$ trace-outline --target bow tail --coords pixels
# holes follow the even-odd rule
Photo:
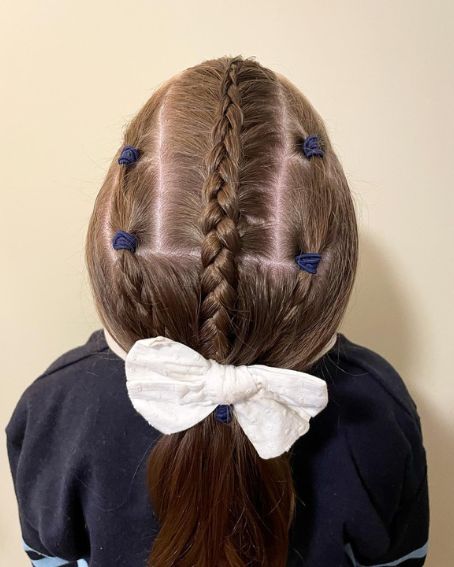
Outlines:
[[[309,430],[310,415],[301,407],[295,407],[285,406],[278,401],[267,398],[254,398],[234,405],[234,412],[240,425],[262,459],[274,458],[289,450],[295,441]]]

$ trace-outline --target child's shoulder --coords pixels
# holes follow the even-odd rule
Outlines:
[[[309,371],[327,381],[329,404],[312,422],[309,432],[297,445],[293,462],[297,485],[307,503],[302,515],[302,525],[314,519],[318,533],[330,533],[331,540],[338,540],[350,557],[352,564],[400,564],[410,551],[415,557],[423,557],[426,547],[428,520],[427,464],[420,423],[416,405],[403,379],[389,361],[373,350],[355,343],[339,332],[336,344]],[[405,531],[395,532],[395,525],[406,525]],[[304,550],[315,545],[312,538]],[[322,559],[315,564],[326,564]]]
[[[349,402],[350,408],[356,401],[363,405],[368,403],[379,409],[403,413],[419,422],[419,417],[416,404],[404,380],[394,366],[380,354],[372,349],[352,341],[343,334],[338,332],[338,339],[335,345],[323,359],[319,372],[325,373],[328,385],[332,387],[332,393],[345,403]]]
[[[426,472],[426,462],[420,418],[416,404],[404,380],[390,362],[373,350],[349,340],[345,335],[339,333],[337,343],[319,364],[319,373],[325,376],[328,386],[331,412],[327,420],[327,427],[336,427],[340,438],[344,440],[349,453],[365,487],[369,490],[379,510],[392,501],[397,507],[400,497],[411,498],[422,485]],[[394,490],[394,496],[389,495]]]
[[[134,409],[128,398],[124,369],[124,361],[109,349],[101,329],[93,332],[85,343],[62,354],[24,390],[15,407],[6,428],[8,455],[20,510],[27,515],[23,525],[23,535],[25,543],[42,553],[53,550],[56,556],[63,549],[69,556],[84,557],[89,547],[86,522],[98,523],[100,511],[107,513],[129,505],[129,495],[133,489],[142,495],[146,472],[145,457],[156,438],[154,431]],[[148,517],[148,502],[145,498],[141,504],[131,504],[140,508],[138,513]]]
[[[116,367],[121,368],[120,359],[108,348],[102,328],[92,332],[84,343],[68,350],[52,361],[46,369],[36,377],[24,391],[23,396],[30,396],[49,395],[51,389],[63,393],[79,387],[86,389],[89,383],[95,389],[102,386],[105,379],[113,381],[110,371]]]
[[[423,444],[421,422],[416,403],[405,381],[393,365],[381,355],[373,350],[350,340],[339,332],[337,343],[322,360],[318,371],[327,381],[333,419],[343,428],[352,451],[358,455],[358,459],[374,464],[372,456],[376,454],[376,461],[388,458],[391,462],[395,457],[396,451],[400,451],[411,458],[411,453],[424,451]]]
[[[97,354],[107,350],[107,345],[102,330],[99,329],[92,332],[84,343],[72,348],[58,356],[44,371],[37,379],[38,380],[64,369],[64,368],[73,366],[80,363]]]
[[[88,416],[92,414],[97,420],[104,416],[107,420],[112,412],[130,409],[126,403],[126,392],[124,376],[124,362],[110,350],[106,342],[102,328],[91,333],[86,342],[63,353],[57,358],[25,388],[18,401],[9,422],[6,427],[6,431],[9,436],[16,437],[23,435],[27,423],[34,423],[34,430],[52,430],[57,427],[61,427],[67,431],[71,429],[79,430],[82,426],[81,417],[88,423]]]

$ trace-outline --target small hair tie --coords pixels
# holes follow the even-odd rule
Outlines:
[[[115,234],[112,240],[112,244],[114,249],[119,250],[123,249],[128,250],[134,253],[137,247],[137,237],[133,234],[120,230],[118,230]]]
[[[140,151],[136,148],[130,145],[126,145],[123,149],[119,158],[118,159],[118,163],[121,165],[129,165],[133,163],[138,159],[140,155]]]
[[[323,156],[324,152],[320,145],[319,139],[317,135],[311,135],[304,139],[302,148],[305,155],[309,158],[313,156]]]
[[[223,423],[230,423],[232,419],[231,405],[218,405],[215,409],[214,413],[215,417],[216,420]]]
[[[321,255],[316,253],[301,253],[294,258],[300,268],[305,271],[309,273],[314,274],[317,272],[317,268],[319,263],[321,259]]]

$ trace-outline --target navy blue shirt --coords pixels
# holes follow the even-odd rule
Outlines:
[[[86,343],[63,354],[23,392],[6,428],[9,459],[16,493],[24,548],[35,566],[57,565],[95,567],[144,567],[159,526],[148,498],[146,484],[147,456],[161,433],[153,429],[134,409],[127,394],[124,361],[109,348],[101,329],[92,333]],[[307,371],[327,381],[329,399],[328,406],[312,420],[310,430],[293,445],[290,454],[297,497],[296,517],[290,533],[288,567],[342,567],[387,566],[416,567],[424,564],[428,546],[429,508],[426,458],[417,408],[402,379],[389,363],[373,351],[349,341],[343,334],[338,334],[335,346]]]

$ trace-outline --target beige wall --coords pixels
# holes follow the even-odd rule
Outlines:
[[[454,3],[449,0],[345,1],[198,1],[187,2],[52,0],[14,2],[1,0],[2,84],[0,92],[2,181],[1,186],[2,221],[1,338],[3,361],[1,423],[5,425],[21,392],[57,355],[84,341],[98,325],[89,297],[83,259],[83,242],[91,206],[112,155],[121,142],[122,126],[139,108],[157,85],[174,73],[207,58],[228,55],[256,56],[260,62],[286,75],[302,89],[323,116],[354,192],[361,226],[361,262],[356,288],[344,329],[351,338],[384,354],[403,375],[421,413],[430,468],[431,512],[430,567],[450,567],[454,556],[452,527],[454,461],[453,440],[453,388],[450,356],[453,346],[453,128],[454,124],[453,37]],[[21,549],[14,498],[2,442],[1,449],[0,565],[28,566]]]

